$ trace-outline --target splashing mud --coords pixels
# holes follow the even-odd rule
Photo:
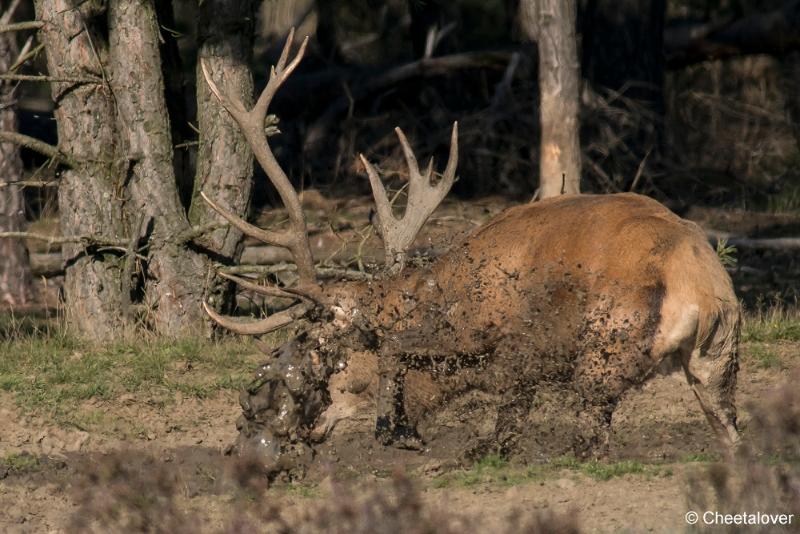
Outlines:
[[[326,382],[333,369],[329,355],[320,350],[319,342],[304,334],[284,344],[272,352],[270,360],[259,367],[255,374],[255,379],[240,393],[240,403],[244,412],[236,424],[240,434],[231,451],[239,455],[256,459],[268,474],[286,473],[290,477],[302,477],[314,456],[308,437],[313,425],[319,415],[331,402]]]

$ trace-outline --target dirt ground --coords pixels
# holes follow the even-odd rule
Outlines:
[[[556,465],[533,476],[525,475],[524,467],[511,466],[489,472],[487,476],[475,476],[475,469],[464,471],[457,464],[429,459],[425,454],[377,447],[362,449],[355,463],[344,453],[337,459],[321,459],[320,468],[299,484],[277,483],[263,495],[264,503],[278,504],[288,518],[338,497],[338,484],[383,485],[394,470],[405,471],[421,492],[422,500],[433,508],[480,516],[488,527],[502,522],[511,512],[552,511],[577,515],[581,528],[588,532],[672,532],[685,529],[687,476],[702,469],[715,451],[710,432],[684,379],[678,374],[658,378],[626,396],[615,414],[610,455],[599,464],[612,471],[598,476],[579,464]],[[234,461],[222,453],[236,437],[235,421],[240,410],[234,393],[203,400],[176,395],[173,403],[159,406],[132,395],[109,402],[92,401],[91,408],[100,410],[121,428],[135,428],[139,434],[121,439],[112,432],[88,432],[73,428],[60,428],[45,419],[22,415],[9,394],[0,395],[0,456],[17,458],[19,465],[0,470],[0,523],[4,532],[71,532],[86,506],[86,483],[81,474],[97,470],[110,453],[117,452],[128,473],[142,477],[141,491],[155,491],[146,480],[156,471],[176,483],[174,509],[212,530],[227,528],[241,499],[230,480]],[[765,344],[745,344],[737,402],[747,437],[748,405],[755,403],[800,364],[800,343],[777,342],[767,346],[780,360],[767,366],[751,355],[763,352]],[[89,499],[98,499],[98,493],[90,493]],[[622,466],[618,474],[613,472],[614,466]]]
[[[474,518],[481,531],[502,531],[509,516],[517,513],[552,512],[576,519],[584,532],[673,532],[686,530],[688,478],[705,470],[718,453],[709,428],[681,374],[658,377],[626,395],[614,414],[608,456],[587,464],[563,456],[541,457],[541,465],[464,465],[441,451],[413,452],[381,447],[372,437],[373,412],[363,411],[334,441],[319,449],[319,456],[307,478],[299,483],[277,482],[263,494],[244,491],[254,482],[248,478],[246,465],[222,454],[237,436],[235,423],[241,412],[236,392],[228,390],[205,399],[178,393],[168,402],[155,402],[146,394],[127,394],[109,400],[87,400],[81,410],[103,414],[104,425],[91,429],[60,426],[47,417],[30,415],[19,408],[11,394],[0,391],[0,477],[0,529],[4,532],[84,532],[81,518],[108,504],[110,510],[123,501],[157,516],[170,515],[177,526],[198,525],[197,531],[243,531],[241,510],[273,510],[287,522],[343,498],[343,486],[358,494],[391,485],[393,473],[405,473],[419,492],[421,502],[431,508]],[[737,400],[745,441],[750,407],[800,366],[800,341],[749,342],[743,345]],[[786,301],[796,297],[800,265],[795,253],[738,251],[739,264],[732,273],[739,294],[751,306],[775,293]],[[454,203],[431,226],[431,234],[449,235],[469,229],[500,209],[497,203],[487,201],[466,211]],[[712,211],[688,214],[709,228],[757,237],[787,222],[769,220],[759,228],[737,228],[734,223],[749,219],[745,214],[729,220]],[[258,523],[265,518],[256,512],[254,522],[266,531],[281,531],[276,527]],[[349,228],[343,222],[332,242]],[[433,431],[460,432],[460,428],[440,428]],[[569,447],[555,442],[553,450]],[[443,239],[425,237],[430,244]]]

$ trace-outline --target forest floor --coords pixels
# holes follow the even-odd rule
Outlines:
[[[245,461],[223,455],[237,435],[235,423],[240,413],[237,393],[264,355],[248,340],[162,342],[148,339],[100,347],[70,339],[47,313],[34,311],[22,316],[0,312],[0,529],[4,532],[295,532],[329,531],[331,521],[338,523],[340,532],[511,532],[537,521],[548,531],[561,532],[576,525],[582,532],[673,532],[686,530],[685,514],[690,510],[692,481],[709,480],[719,457],[708,427],[684,378],[677,374],[656,378],[626,395],[614,415],[609,456],[583,462],[569,456],[552,457],[539,464],[515,465],[491,455],[470,466],[428,461],[422,452],[388,452],[395,461],[354,464],[321,461],[305,481],[265,484]],[[737,402],[745,441],[753,407],[800,370],[800,313],[781,304],[758,311],[753,303],[744,328]],[[785,297],[798,261],[744,252],[739,256],[737,290],[751,297],[752,303],[773,298],[763,289],[770,280]],[[775,273],[774,267],[782,265],[790,270]]]

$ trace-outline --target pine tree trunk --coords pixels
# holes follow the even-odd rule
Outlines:
[[[27,249],[22,239],[10,238],[0,238],[0,304],[15,306],[30,304],[36,297]],[[19,146],[11,143],[0,143],[0,232],[22,231],[24,224],[24,199],[22,187],[18,185],[9,185],[23,180],[23,168],[19,153]],[[2,82],[0,86],[0,131],[17,132],[17,109],[13,92],[14,84],[10,82]],[[13,33],[0,34],[0,72],[7,72],[14,59]]]
[[[201,62],[205,63],[208,71],[220,88],[237,97],[249,108],[253,100],[253,78],[249,66],[252,59],[255,14],[253,2],[236,0],[208,0],[200,7],[199,36],[199,56],[197,74],[198,126],[200,130],[194,193],[189,214],[190,223],[198,226],[220,220],[218,215],[198,196],[201,191],[226,206],[235,213],[244,216],[248,211],[252,195],[253,155],[239,127],[210,91],[201,70]],[[195,241],[225,260],[237,259],[242,239],[241,232],[230,226],[225,226]]]
[[[576,24],[576,0],[524,0],[520,3],[522,28],[528,38],[537,43],[539,60],[540,120],[541,127],[539,192],[542,199],[563,194],[580,193],[581,159],[579,136],[579,104],[580,70],[577,53]]]
[[[149,247],[145,292],[153,328],[160,334],[173,337],[197,334],[207,334],[210,330],[201,307],[213,271],[208,259],[177,240],[180,234],[190,229],[188,219],[180,202],[173,165],[173,149],[162,74],[159,46],[159,28],[153,0],[116,0],[108,5],[109,37],[109,69],[111,73],[111,84],[118,110],[117,124],[127,156],[129,177],[128,188],[129,199],[126,208],[131,217],[144,213],[147,224],[147,240]]]
[[[77,168],[66,170],[60,177],[58,202],[62,232],[69,235],[89,235],[123,239],[125,235],[122,213],[122,184],[116,164],[113,99],[107,87],[97,84],[53,83],[52,95],[57,104],[54,112],[57,123],[60,150],[79,163]],[[100,248],[90,248],[74,243],[61,246],[66,269],[64,287],[67,322],[79,336],[96,340],[108,340],[118,337],[128,323],[123,309],[130,296],[124,294],[129,285],[121,280],[125,258],[117,251]],[[101,78],[105,75],[101,62],[108,53],[96,17],[94,2],[75,5],[71,0],[35,0],[35,7],[38,19],[45,23],[38,36],[45,47],[49,74],[56,77],[84,76],[88,73]]]
[[[189,216],[192,225],[201,226],[220,220],[218,215],[198,196],[200,192],[222,203],[235,213],[245,219],[250,206],[253,189],[253,154],[239,127],[210,91],[201,67],[202,61],[219,87],[238,98],[249,108],[253,102],[253,77],[250,68],[255,30],[255,3],[247,0],[208,0],[201,5],[198,26],[198,61],[196,71],[197,101],[197,116],[199,132],[199,145],[197,155],[197,168]],[[212,254],[219,262],[236,263],[241,255],[243,240],[241,232],[232,226],[226,225],[194,241]],[[217,277],[208,292],[208,301],[213,307],[230,310],[234,303],[232,285]]]

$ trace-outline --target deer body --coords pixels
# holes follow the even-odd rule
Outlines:
[[[211,207],[246,235],[290,250],[297,266],[298,280],[294,287],[262,286],[250,279],[219,273],[249,290],[295,302],[285,309],[255,323],[227,318],[205,305],[208,316],[224,327],[241,334],[257,335],[276,330],[310,314],[318,321],[306,333],[276,349],[241,396],[244,415],[240,423],[240,443],[261,450],[267,470],[282,470],[311,454],[306,440],[318,433],[320,413],[328,406],[323,418],[348,416],[359,391],[337,398],[334,383],[343,376],[367,368],[359,383],[370,383],[369,373],[378,374],[376,436],[384,442],[417,449],[421,443],[405,411],[404,379],[409,370],[464,377],[460,387],[481,388],[503,396],[494,444],[509,451],[531,405],[531,391],[543,383],[556,383],[576,391],[586,412],[607,427],[619,396],[663,366],[681,367],[720,441],[729,448],[738,441],[733,397],[738,366],[739,307],[729,278],[699,227],[676,216],[656,201],[635,194],[563,196],[511,208],[494,218],[426,269],[403,270],[407,252],[419,230],[453,184],[458,156],[457,123],[452,130],[449,160],[441,176],[433,175],[433,161],[422,171],[404,134],[396,129],[409,171],[405,213],[398,219],[377,172],[362,155],[377,207],[376,223],[385,245],[388,277],[365,283],[342,283],[326,288],[318,282],[299,197],[271,151],[264,127],[268,106],[277,90],[300,62],[308,40],[290,61],[293,32],[253,109],[225,96],[202,64],[210,89],[239,124],[256,157],[287,208],[289,223],[283,230],[265,230],[253,226],[202,194]],[[341,356],[344,346],[372,355],[375,371],[351,358]],[[430,386],[447,390],[444,379]]]
[[[725,444],[737,441],[732,397],[736,379],[739,306],[728,276],[699,227],[678,217],[654,200],[635,194],[565,196],[511,208],[474,232],[470,237],[426,269],[410,271],[379,282],[354,286],[348,294],[357,296],[344,306],[352,319],[364,318],[379,337],[378,430],[387,442],[412,437],[397,399],[401,397],[402,377],[411,359],[505,353],[514,387],[522,387],[537,380],[567,381],[587,402],[587,406],[609,420],[617,400],[630,387],[641,383],[660,366],[682,367],[716,433]]]

